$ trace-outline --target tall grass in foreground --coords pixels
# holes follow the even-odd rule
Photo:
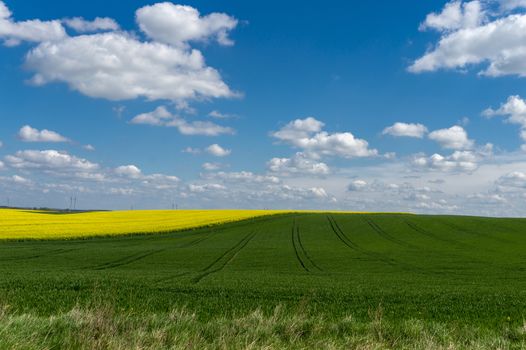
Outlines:
[[[392,321],[383,320],[381,307],[371,312],[369,321],[359,321],[351,316],[334,319],[323,315],[311,316],[301,313],[288,314],[278,307],[270,315],[257,310],[250,313],[229,318],[221,316],[205,321],[187,309],[180,309],[165,313],[138,313],[118,311],[110,307],[99,306],[88,308],[75,307],[68,312],[49,316],[39,316],[35,314],[19,314],[10,311],[8,307],[0,307],[0,349],[7,349],[199,349],[286,349],[309,348],[337,349],[341,348],[366,349],[517,349],[526,347],[526,323],[519,328],[503,327],[500,332],[474,327],[468,324],[438,323],[415,319]]]

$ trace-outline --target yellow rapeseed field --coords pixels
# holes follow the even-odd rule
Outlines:
[[[291,212],[282,210],[149,210],[67,213],[44,211],[5,209],[0,209],[0,240],[37,239],[64,239],[112,235],[121,235],[137,233],[158,233],[206,226],[236,221],[263,216]]]

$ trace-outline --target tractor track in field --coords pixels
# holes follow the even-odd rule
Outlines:
[[[409,264],[403,263],[387,257],[381,254],[370,251],[363,248],[359,246],[351,240],[348,237],[345,233],[340,227],[336,221],[333,216],[327,216],[330,225],[333,232],[338,238],[341,242],[351,249],[355,251],[380,261],[391,266],[400,268],[414,272],[425,273],[429,272],[416,267]]]
[[[184,244],[179,245],[174,247],[174,248],[178,249],[191,247],[195,246],[208,239],[212,237],[213,233],[211,232],[213,231],[209,232],[203,237],[200,237]]]
[[[397,266],[397,263],[393,260],[385,257],[381,255],[364,249],[360,247],[350,240],[347,236],[339,226],[335,219],[331,216],[327,216],[330,225],[333,232],[343,244],[355,251],[379,260],[392,266]]]
[[[251,232],[244,237],[237,243],[232,247],[226,251],[206,267],[202,269],[198,275],[192,279],[193,284],[198,283],[204,278],[212,274],[220,271],[227,266],[248,243],[256,236],[257,232]]]
[[[156,250],[151,250],[140,252],[123,257],[94,267],[88,268],[86,269],[97,270],[104,270],[111,269],[122,266],[127,265],[132,263],[143,259],[150,256],[166,250],[167,249],[154,249]]]
[[[492,236],[484,233],[473,231],[469,229],[459,226],[453,223],[442,220],[441,222],[447,226],[455,231],[460,232],[474,236],[476,236],[496,241],[500,243],[513,243],[511,241],[497,237]]]
[[[155,249],[142,252],[135,253],[124,257],[89,268],[87,269],[97,270],[101,270],[110,269],[129,264],[134,262],[145,258],[151,255],[165,251],[169,248],[164,248],[162,249]],[[179,249],[192,247],[208,239],[212,236],[212,232],[208,232],[204,237],[200,237],[184,244],[179,245],[172,248]]]
[[[312,270],[316,269],[321,272],[324,270],[321,268],[314,262],[305,249],[302,242],[301,237],[300,231],[295,218],[293,220],[293,224],[291,233],[292,243],[295,253],[297,259],[301,266],[305,271],[310,273],[312,268]]]
[[[22,256],[12,257],[0,258],[0,262],[14,261],[27,260],[42,258],[44,258],[50,256],[54,256],[67,253],[73,251],[78,250],[78,248],[74,248],[68,249],[60,248],[62,249],[56,249],[49,251],[46,253],[34,254],[36,255]]]
[[[467,247],[468,245],[464,243],[455,240],[442,237],[437,235],[422,228],[414,223],[411,222],[407,220],[404,220],[405,224],[409,227],[414,231],[421,234],[426,236],[432,239],[458,246],[459,247]]]
[[[395,244],[408,248],[416,248],[415,246],[409,243],[394,237],[388,233],[383,229],[376,223],[374,221],[367,217],[363,217],[364,219],[367,223],[378,235],[387,240]]]

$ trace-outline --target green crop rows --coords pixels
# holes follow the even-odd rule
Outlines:
[[[205,229],[167,234],[65,241],[0,242],[0,305],[6,305],[12,314],[29,313],[43,317],[93,305],[109,305],[116,310],[133,314],[150,313],[165,313],[175,309],[191,310],[203,322],[219,317],[235,317],[259,310],[265,314],[272,314],[278,306],[285,314],[323,315],[328,322],[352,315],[353,319],[367,321],[380,309],[386,322],[403,322],[410,320],[466,325],[499,331],[504,327],[522,327],[526,316],[526,220],[392,214],[291,214],[246,221]]]

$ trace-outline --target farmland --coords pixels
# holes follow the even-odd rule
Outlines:
[[[283,213],[278,215],[253,217],[246,220],[168,233],[91,238],[87,239],[6,241],[0,242],[0,347],[62,346],[88,348],[127,347],[224,347],[356,347],[369,348],[415,347],[526,347],[526,220],[397,214]],[[2,232],[9,232],[8,224],[2,220]],[[71,215],[40,213],[54,217]]]

